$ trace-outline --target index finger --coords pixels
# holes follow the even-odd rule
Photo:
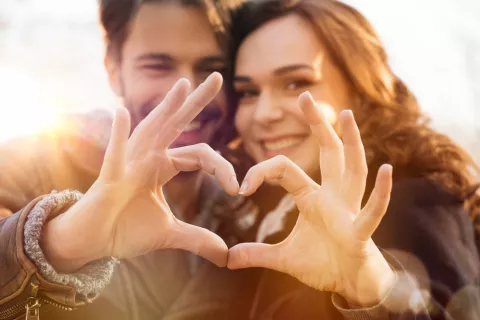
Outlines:
[[[182,106],[167,122],[164,127],[157,136],[156,146],[161,149],[166,149],[182,132],[187,125],[204,109],[207,104],[211,102],[221,89],[223,82],[223,78],[218,72],[214,72],[192,93],[188,97]]]
[[[215,176],[226,192],[231,195],[237,195],[239,187],[235,172],[232,164],[225,159],[206,144],[199,144],[175,149],[170,149],[166,152],[177,170],[186,172],[191,171],[203,170],[211,175]]]
[[[186,79],[180,79],[168,93],[161,103],[154,109],[148,115],[145,119],[143,119],[135,129],[130,139],[133,141],[145,141],[144,145],[142,149],[149,149],[155,141],[155,136],[159,130],[159,125],[167,121],[173,116],[186,100],[190,89],[190,82]],[[142,138],[146,137],[146,139]]]
[[[318,187],[318,185],[298,166],[285,156],[278,156],[260,163],[251,168],[248,172],[242,184],[240,191],[240,195],[251,195],[265,182],[269,182],[278,184],[295,197],[295,200],[304,195],[314,187]]]
[[[327,119],[325,115],[316,104],[309,92],[306,92],[299,96],[299,103],[313,133],[320,145],[320,167],[322,179],[322,185],[326,183],[340,183],[344,168],[344,158],[343,143]]]

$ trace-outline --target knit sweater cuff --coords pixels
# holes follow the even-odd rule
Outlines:
[[[112,277],[117,260],[114,258],[107,258],[89,263],[74,273],[70,274],[62,274],[57,272],[54,268],[46,259],[39,242],[41,235],[43,225],[50,215],[71,206],[79,200],[82,196],[80,192],[68,190],[58,193],[54,192],[46,196],[36,204],[29,214],[24,229],[24,248],[27,255],[35,264],[39,270],[40,274],[49,282],[70,286],[76,289],[77,294],[88,301],[95,299],[110,281]]]

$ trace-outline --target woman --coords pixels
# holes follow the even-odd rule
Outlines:
[[[472,224],[477,215],[474,171],[478,169],[468,155],[446,137],[431,130],[412,93],[389,67],[385,51],[378,37],[366,19],[356,10],[341,2],[316,0],[280,1],[249,1],[234,11],[231,31],[234,90],[238,99],[233,121],[241,143],[233,149],[232,163],[237,164],[242,160],[246,168],[258,162],[246,175],[242,188],[244,195],[251,196],[264,181],[280,183],[291,194],[284,197],[278,189],[266,186],[251,197],[249,208],[224,225],[229,241],[265,240],[276,245],[242,244],[230,249],[228,268],[263,267],[292,275],[318,293],[272,271],[251,272],[235,289],[238,293],[236,306],[247,306],[250,318],[337,318],[339,310],[346,316],[348,306],[373,307],[377,312],[392,286],[391,276],[383,258],[377,257],[378,251],[366,244],[348,258],[344,254],[352,249],[346,239],[364,244],[376,227],[381,210],[371,216],[366,214],[379,194],[388,189],[388,167],[381,168],[376,181],[382,185],[373,189],[377,171],[383,163],[392,164],[394,169],[392,200],[384,220],[373,235],[374,244],[385,249],[384,256],[393,266],[406,268],[417,284],[432,318],[459,318],[474,317],[476,305],[473,285],[478,277],[479,266]],[[362,135],[365,152],[355,134],[352,117],[345,109],[352,109]],[[334,309],[328,295],[320,295],[319,291],[339,292],[348,302],[334,298]],[[372,223],[363,236],[359,236],[355,228],[366,220]],[[303,91],[309,91],[320,108],[315,112],[307,93],[296,99]],[[327,120],[337,129],[344,145],[327,128]],[[399,314],[414,313],[415,309],[407,303]],[[415,291],[408,289],[407,302]],[[300,212],[292,208],[292,197]],[[309,179],[323,183],[321,188]],[[364,181],[367,165],[370,173]],[[236,233],[237,239],[231,240],[231,233]],[[367,268],[371,261],[375,268]]]

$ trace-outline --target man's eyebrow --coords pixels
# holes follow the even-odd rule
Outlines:
[[[176,60],[170,55],[163,53],[147,53],[139,56],[135,59],[138,62],[166,62],[170,63]]]
[[[209,56],[199,59],[197,65],[203,65],[220,64],[226,64],[226,61],[224,57],[220,56]]]

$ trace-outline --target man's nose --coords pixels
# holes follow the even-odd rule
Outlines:
[[[193,68],[187,66],[182,68],[181,67],[179,74],[179,79],[183,78],[188,80],[190,83],[192,89],[198,88],[197,87],[201,84],[197,82],[199,81],[198,80],[194,71]]]

